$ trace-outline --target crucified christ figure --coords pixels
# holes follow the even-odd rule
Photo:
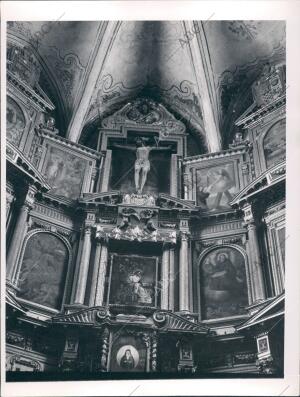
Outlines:
[[[134,166],[135,176],[134,175],[135,183],[135,187],[138,194],[142,194],[143,189],[146,182],[148,173],[150,170],[150,166],[149,155],[150,151],[154,150],[159,151],[157,150],[163,151],[170,150],[172,146],[158,148],[157,146],[152,146],[146,145],[143,138],[136,138],[136,146],[135,148],[129,145],[122,145],[114,144],[113,147],[131,150],[136,152],[136,158]]]

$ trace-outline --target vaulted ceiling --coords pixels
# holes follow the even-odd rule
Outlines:
[[[251,85],[261,71],[263,64],[267,61],[271,63],[281,63],[285,61],[285,23],[281,21],[221,21],[185,22],[177,21],[63,22],[59,21],[49,22],[14,22],[8,24],[8,35],[10,40],[30,43],[39,57],[44,69],[41,82],[56,105],[60,114],[60,122],[61,134],[75,141],[82,139],[82,130],[86,134],[90,134],[94,126],[99,124],[100,120],[137,96],[149,96],[161,102],[187,125],[188,130],[202,141],[209,151],[218,150],[227,143],[233,130],[234,121],[251,102]]]

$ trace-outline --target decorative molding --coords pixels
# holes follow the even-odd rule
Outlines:
[[[35,202],[34,206],[33,211],[42,216],[48,218],[50,222],[57,222],[57,221],[71,228],[73,226],[73,222],[71,218],[63,213],[63,212],[58,210],[58,209],[47,206],[37,202]]]
[[[29,367],[33,368],[34,372],[38,372],[41,371],[41,364],[36,360],[30,359],[21,355],[17,354],[10,357],[10,362],[11,368],[10,366],[10,371],[14,371],[14,368],[15,364],[23,365]]]
[[[8,142],[6,142],[6,153],[8,162],[12,164],[32,182],[40,189],[46,191],[51,190],[51,186],[48,184],[43,176],[25,156],[18,149],[14,147]]]
[[[69,140],[58,135],[54,132],[48,129],[46,129],[41,125],[38,130],[38,132],[40,135],[48,140],[56,142],[59,146],[61,148],[63,147],[75,149],[78,153],[89,157],[89,158],[97,160],[103,157],[104,157],[104,153],[96,151],[78,143]]]
[[[183,161],[183,165],[189,165],[191,164],[209,160],[215,160],[226,157],[230,157],[234,155],[241,155],[246,153],[248,149],[246,143],[244,146],[240,146],[231,148],[227,150],[222,150],[217,152],[211,153],[207,153],[199,155],[192,156],[186,157]]]
[[[160,137],[165,138],[170,135],[177,134],[181,135],[185,134],[185,127],[183,123],[179,121],[160,104],[146,98],[139,98],[132,102],[130,102],[113,115],[102,120],[102,128],[117,129],[121,128],[122,125],[127,125],[131,126],[136,125],[138,126],[142,124],[158,127],[160,128]]]
[[[133,194],[124,194],[123,197],[122,203],[125,204],[135,205],[142,206],[155,206],[155,200],[154,196],[146,194],[137,194],[131,193]]]
[[[256,195],[261,192],[272,187],[280,182],[285,181],[286,165],[285,161],[275,165],[260,175],[249,184],[237,194],[230,204],[231,206],[235,206],[239,205],[240,206],[244,203],[253,200]]]
[[[57,47],[53,46],[49,46],[48,49],[49,51],[45,57],[49,63],[53,68],[54,73],[60,82],[61,83],[61,87],[65,93],[65,97],[70,106],[71,102],[74,95],[74,91],[78,86],[82,78],[85,71],[85,67],[81,65],[79,58],[76,54],[69,53],[64,56],[61,55],[60,51]]]
[[[181,316],[175,314],[171,312],[158,311],[153,314],[153,319],[158,328],[159,331],[170,332],[176,332],[185,333],[185,332],[205,335],[209,332],[209,328],[193,322]]]

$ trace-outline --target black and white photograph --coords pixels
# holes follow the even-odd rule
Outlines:
[[[5,90],[6,116],[4,137],[6,162],[2,197],[6,213],[3,229],[6,268],[3,295],[5,299],[5,346],[1,356],[5,362],[5,381],[8,386],[41,382],[70,381],[119,381],[206,380],[275,381],[285,380],[289,366],[285,342],[286,326],[286,271],[298,265],[285,246],[290,237],[287,215],[286,172],[288,130],[286,97],[289,91],[287,51],[287,22],[284,18],[222,19],[216,10],[206,16],[179,19],[159,17],[101,19],[101,12],[89,20],[68,18],[67,7],[64,15],[57,8],[57,18],[41,19],[8,18],[5,22]],[[282,389],[287,386],[278,386],[278,395],[290,395]],[[293,175],[297,185],[298,174]]]

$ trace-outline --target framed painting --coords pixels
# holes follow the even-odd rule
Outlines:
[[[285,118],[276,122],[268,131],[264,137],[263,142],[263,147],[266,165],[267,169],[280,162],[286,159],[286,123]]]
[[[196,199],[197,205],[203,208],[204,210],[216,212],[217,211],[228,210],[231,208],[229,204],[232,199],[239,192],[239,185],[238,176],[233,161],[228,163],[223,163],[219,165],[211,166],[205,168],[197,169],[196,174]]]
[[[258,337],[257,340],[257,346],[258,354],[261,355],[266,355],[270,354],[270,350],[269,343],[268,335],[263,335],[265,336]]]
[[[206,320],[210,319],[214,319],[246,314],[245,307],[249,304],[245,264],[245,260],[241,252],[234,248],[230,247],[222,247],[210,251],[203,259],[200,265],[201,269],[200,274],[201,308],[201,317]]]
[[[21,265],[18,287],[19,288],[18,297],[38,304],[58,310],[61,308],[64,293],[69,257],[68,249],[61,239],[49,233],[43,232],[35,234],[29,238],[26,246]]]
[[[7,107],[6,114],[7,126],[6,128],[7,140],[15,146],[18,147],[20,143],[22,136],[26,126],[26,122],[24,114],[20,107],[12,98],[8,96],[7,99]]]
[[[79,197],[81,192],[86,169],[87,164],[86,160],[70,152],[64,151],[54,146],[51,146],[49,151],[48,156],[44,170],[48,182],[52,188],[50,191],[51,193],[71,199],[75,199]]]
[[[140,306],[144,306],[157,307],[157,278],[158,258],[156,257],[129,255],[123,255],[113,254],[111,258],[110,280],[109,297],[108,295],[109,304],[119,305]]]
[[[141,336],[129,335],[125,334],[117,337],[118,333],[117,331],[116,336],[113,333],[112,338],[113,342],[112,347],[110,358],[110,371],[115,372],[146,372],[147,368],[147,361],[149,360],[147,348]]]

